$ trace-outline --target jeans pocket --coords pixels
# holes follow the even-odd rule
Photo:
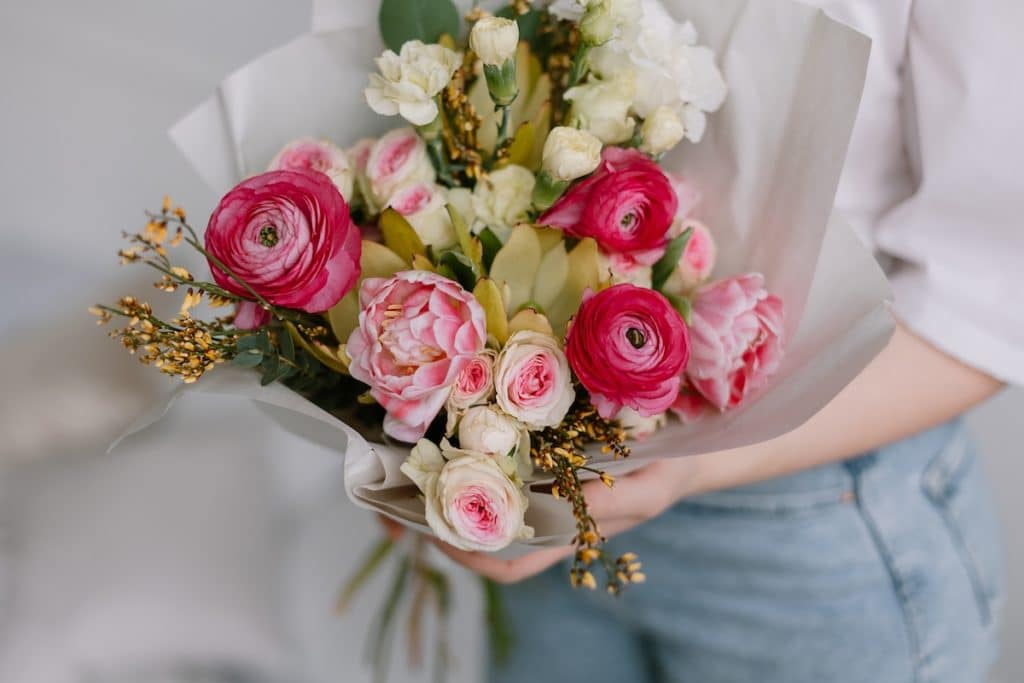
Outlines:
[[[970,439],[965,432],[960,432],[936,455],[923,471],[921,483],[924,492],[939,514],[971,584],[983,624],[987,627],[995,623],[1003,594],[1004,572],[1003,544],[993,496]]]

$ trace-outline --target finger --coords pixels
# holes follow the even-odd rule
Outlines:
[[[535,551],[516,559],[506,560],[483,553],[460,550],[437,539],[431,540],[447,557],[476,573],[500,583],[515,583],[540,573],[573,554],[573,547],[563,546]]]
[[[383,515],[378,515],[378,520],[383,527],[386,534],[392,541],[396,541],[404,535],[406,529],[400,523]]]

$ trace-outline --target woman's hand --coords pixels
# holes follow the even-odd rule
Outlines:
[[[689,457],[658,462],[618,479],[612,489],[597,481],[589,482],[583,486],[590,511],[606,537],[614,536],[658,516],[686,494],[694,463]],[[463,551],[435,539],[430,539],[442,552],[459,564],[480,575],[502,584],[517,583],[538,574],[573,554],[574,549],[570,546],[539,550],[512,560],[504,560],[485,553]],[[402,526],[382,518],[388,533],[394,536],[402,534]]]

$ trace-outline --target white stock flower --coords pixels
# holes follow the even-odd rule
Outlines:
[[[584,129],[591,133],[606,145],[612,145],[628,141],[634,135],[636,120],[629,115],[636,93],[636,86],[629,74],[621,74],[609,80],[592,78],[586,84],[572,88],[565,93],[564,98],[572,103],[570,116]]]
[[[474,25],[470,35],[470,47],[486,65],[500,66],[509,60],[515,57],[519,39],[519,30],[517,22],[504,18],[491,16],[482,18]]]
[[[514,473],[506,472],[497,461],[483,454],[453,448],[445,441],[440,448],[428,440],[420,440],[400,469],[423,493],[427,523],[440,540],[462,550],[493,552],[503,549],[516,540],[527,539],[533,536],[533,529],[524,523],[528,502]]]
[[[457,52],[437,44],[425,44],[419,40],[406,42],[402,47],[399,55],[388,49],[376,60],[380,73],[370,75],[370,83],[364,93],[370,107],[379,114],[387,116],[400,115],[414,125],[424,126],[434,121],[439,113],[435,98],[449,83],[455,71],[461,64],[461,57]]]
[[[478,232],[488,226],[500,240],[506,241],[513,227],[520,223],[528,221],[532,202],[532,195],[536,180],[533,174],[524,167],[512,164],[491,173],[488,177],[477,184],[472,196],[472,206],[475,217],[474,232]]]
[[[645,120],[641,127],[642,141],[640,148],[644,152],[655,156],[666,153],[676,146],[685,136],[687,131],[683,121],[675,110],[667,106],[662,106],[657,108],[651,116]]]
[[[601,45],[614,38],[632,38],[636,32],[636,26],[641,14],[639,0],[555,0],[548,9],[551,13],[561,19],[577,22],[582,36],[586,42],[592,45]]]
[[[675,111],[684,125],[686,138],[694,142],[700,141],[706,126],[706,112],[716,111],[723,103],[727,93],[726,83],[715,62],[715,54],[709,48],[697,45],[697,32],[692,24],[676,22],[658,0],[641,0],[643,16],[639,24],[639,35],[635,40],[617,39],[591,51],[591,63],[593,70],[604,78],[614,78],[625,75],[635,81],[636,93],[632,109],[642,118],[651,118],[660,107],[668,107]]]
[[[534,430],[555,426],[561,423],[575,399],[571,373],[568,362],[557,340],[548,334],[532,331],[520,331],[511,337],[498,357],[495,374],[496,401],[501,409]]]
[[[667,415],[663,413],[649,417],[644,417],[634,410],[629,408],[624,408],[614,417],[627,432],[628,437],[637,440],[643,440],[651,436],[667,424]]]
[[[457,237],[446,207],[446,197],[443,188],[433,183],[420,182],[407,185],[396,190],[387,203],[406,219],[425,245],[433,246],[436,250],[444,250],[457,244]]]
[[[556,181],[568,182],[590,174],[597,168],[601,160],[602,143],[597,137],[586,131],[568,127],[556,127],[550,131],[543,149],[543,169]]]

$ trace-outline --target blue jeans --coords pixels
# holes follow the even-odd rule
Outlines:
[[[957,421],[842,464],[826,466],[783,479],[686,500],[658,518],[610,543],[613,552],[638,552],[649,582],[629,588],[616,600],[601,592],[573,591],[568,585],[566,566],[561,565],[529,581],[501,589],[517,641],[509,661],[491,664],[491,682],[529,682],[838,683],[983,683],[996,655],[999,606],[1003,592],[1002,546],[992,498],[963,425]]]

